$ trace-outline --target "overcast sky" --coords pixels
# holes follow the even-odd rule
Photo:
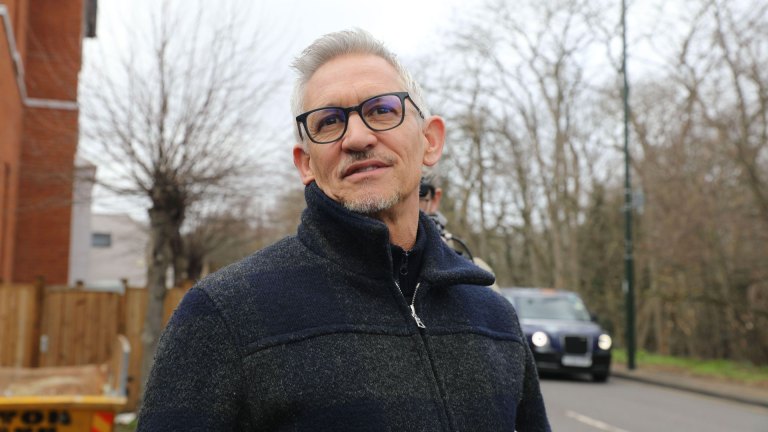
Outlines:
[[[247,25],[259,29],[275,48],[275,59],[269,59],[275,73],[292,79],[294,75],[288,64],[312,41],[326,33],[356,27],[366,29],[401,57],[407,67],[411,60],[437,49],[445,35],[457,27],[456,22],[483,4],[484,0],[390,0],[383,2],[360,0],[220,0],[204,3],[213,13],[226,6],[235,5],[245,11]],[[96,40],[85,40],[85,63],[109,51],[120,52],[113,47],[138,43],[128,38],[126,28],[135,30],[148,25],[152,9],[157,9],[166,1],[189,8],[192,14],[196,3],[185,0],[99,0],[98,34]],[[631,33],[661,25],[658,13],[649,13],[662,5],[666,16],[683,0],[637,0],[630,2],[629,29]],[[290,88],[285,88],[285,108]],[[633,57],[639,59],[636,48]],[[646,18],[655,20],[650,23]],[[617,23],[619,18],[617,5]]]
[[[481,0],[390,0],[383,2],[340,0],[253,0],[221,0],[207,4],[244,4],[251,23],[265,29],[268,37],[286,48],[284,61],[286,68],[292,58],[319,36],[330,32],[357,27],[365,28],[399,55],[407,57],[415,56],[429,49],[437,43],[441,34],[449,29],[451,17],[465,13],[480,4]],[[159,0],[99,0],[98,37],[92,44],[112,44],[116,39],[121,40],[125,38],[125,26],[132,27],[145,22],[149,16],[148,10],[158,7]]]
[[[456,21],[468,15],[481,4],[483,0],[390,0],[383,2],[354,0],[219,0],[205,3],[213,13],[227,5],[243,5],[247,10],[246,23],[262,30],[266,39],[275,46],[275,58],[269,61],[275,74],[289,80],[277,98],[275,114],[285,116],[286,129],[291,125],[289,104],[290,88],[294,75],[289,65],[296,55],[316,38],[330,32],[357,27],[365,28],[401,57],[405,64],[439,48],[441,39],[456,26]],[[148,29],[152,8],[156,9],[163,3],[158,0],[99,0],[97,38],[84,42],[84,63],[112,54],[119,54],[130,45],[141,43],[128,37],[126,29],[141,30],[143,25]],[[652,4],[668,4],[663,0],[639,0],[633,3],[630,30],[650,26],[641,24],[644,13]],[[278,163],[291,165],[290,150],[292,144],[290,134],[285,133],[285,143],[275,143],[287,149]],[[194,13],[193,1],[171,0],[173,4],[188,8]]]
[[[276,74],[293,79],[293,72],[289,66],[292,60],[315,39],[327,33],[359,26],[370,32],[378,39],[382,41],[406,63],[438,45],[442,36],[449,31],[453,20],[480,4],[483,0],[390,0],[385,2],[338,0],[220,0],[207,5],[241,5],[247,16],[244,21],[250,26],[259,29],[264,38],[274,45],[274,58],[269,60]],[[85,41],[83,61],[87,62],[110,51],[115,55],[120,51],[113,47],[125,47],[138,42],[130,38],[126,29],[135,30],[144,26],[148,27],[152,9],[157,9],[162,2],[155,0],[100,0],[98,4],[98,19],[97,38]],[[189,5],[190,13],[194,12],[194,3],[181,0],[171,0],[173,4]],[[287,108],[290,88],[286,86],[284,100]]]

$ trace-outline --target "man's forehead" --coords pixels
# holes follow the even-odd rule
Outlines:
[[[349,54],[337,57],[327,62],[318,69],[307,82],[305,87],[304,108],[309,109],[324,106],[343,106],[354,105],[364,100],[379,94],[405,90],[402,80],[396,69],[386,60],[380,57],[372,55]]]

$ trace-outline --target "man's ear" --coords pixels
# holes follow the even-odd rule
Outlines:
[[[434,166],[439,160],[442,154],[445,140],[445,124],[443,119],[438,116],[432,116],[425,120],[426,123],[423,130],[423,133],[426,140],[426,145],[424,151],[423,164],[427,166]]]
[[[315,180],[315,178],[310,165],[310,154],[302,148],[300,144],[296,144],[293,149],[293,157],[295,166],[299,172],[302,182],[305,186]]]

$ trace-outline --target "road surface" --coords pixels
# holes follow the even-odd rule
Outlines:
[[[709,432],[768,432],[768,409],[697,394],[619,378],[611,377],[608,383],[592,383],[586,379],[543,377],[541,383],[551,425],[554,432]]]

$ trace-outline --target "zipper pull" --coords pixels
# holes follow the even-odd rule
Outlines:
[[[416,323],[419,328],[426,328],[426,327],[416,313],[414,304],[411,304],[410,307],[412,313],[412,317],[413,317]]]

